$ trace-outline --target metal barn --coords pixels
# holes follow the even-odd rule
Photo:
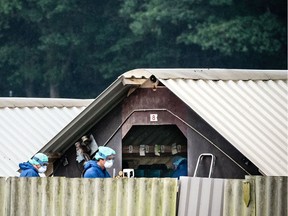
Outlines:
[[[83,163],[93,157],[98,146],[106,145],[115,149],[117,153],[113,169],[109,170],[111,175],[116,174],[125,167],[134,169],[136,177],[169,177],[171,173],[171,160],[177,154],[188,158],[188,176],[220,178],[244,178],[248,175],[288,176],[287,129],[287,71],[271,70],[195,69],[135,69],[121,75],[84,110],[39,151],[60,156],[54,164],[53,176],[80,177],[83,169]]]

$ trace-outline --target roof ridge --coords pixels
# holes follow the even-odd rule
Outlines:
[[[0,108],[14,108],[35,107],[85,107],[92,103],[94,99],[78,99],[58,98],[34,98],[14,97],[0,97]]]

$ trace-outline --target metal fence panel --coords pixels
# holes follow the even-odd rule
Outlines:
[[[288,190],[287,185],[288,177],[277,177],[269,176],[265,177],[257,176],[251,177],[247,176],[246,178],[248,179],[252,179],[255,181],[256,189],[255,187],[256,199],[256,205],[257,207],[256,212],[256,216],[268,216],[272,215],[275,216],[279,216],[288,215],[287,206],[287,188]]]
[[[177,179],[169,178],[159,178],[89,179],[54,177],[52,178],[0,178],[0,216],[37,215],[72,215],[114,215],[118,216],[125,215],[144,215],[176,215],[176,199],[178,186]],[[279,177],[247,176],[246,179],[216,179],[185,177],[180,177],[180,184],[178,210],[178,216],[209,215],[217,216],[220,215],[254,216],[267,216],[274,215],[278,216],[287,215],[287,185],[288,177]]]
[[[5,178],[0,178],[0,215],[6,215],[5,209],[6,201],[7,190],[6,185]]]
[[[255,206],[255,187],[252,181],[251,182],[243,179],[242,180],[236,179],[232,179],[234,180],[226,180],[225,182],[224,203],[224,211],[223,215],[226,216],[236,215],[239,216],[255,216],[256,212],[255,211],[256,207]],[[245,195],[244,190],[244,186],[245,184],[249,185],[251,190],[247,191],[247,195]],[[249,201],[249,207],[246,207],[244,201],[244,195]]]
[[[178,216],[197,216],[201,215],[210,216],[218,216],[222,215],[223,209],[223,201],[224,183],[224,179],[201,178],[193,177],[180,177],[180,192],[178,210]]]
[[[0,215],[32,215],[50,215],[54,216],[65,215],[74,216],[83,215],[99,215],[108,216],[115,215],[119,216],[124,215],[176,215],[177,179],[167,178],[131,178],[115,179],[111,178],[107,179],[86,179],[74,178],[54,177],[52,178],[8,178],[6,182],[4,178],[0,178],[0,208]]]
[[[287,215],[287,185],[288,177],[270,176],[247,176],[245,180],[226,180],[225,184],[224,205],[224,211],[223,215],[228,216],[234,215],[241,216],[272,216],[270,215],[280,216]]]

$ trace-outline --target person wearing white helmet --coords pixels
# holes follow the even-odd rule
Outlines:
[[[36,155],[31,158],[28,162],[24,162],[19,164],[19,169],[20,167],[21,171],[20,177],[40,177],[39,173],[43,173],[47,170],[48,160],[48,156],[42,153],[37,153]]]
[[[110,168],[113,166],[114,160],[116,153],[113,149],[108,147],[102,146],[100,146],[97,153],[95,154],[94,159],[95,160],[90,160],[84,164],[84,173],[83,177],[86,178],[107,178],[111,177],[109,173],[107,172],[106,168]]]

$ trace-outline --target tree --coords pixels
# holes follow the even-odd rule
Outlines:
[[[115,30],[111,25],[110,29],[105,26],[114,15],[109,13],[113,10],[107,7],[113,3],[112,1],[98,1],[85,0],[81,1],[75,0],[64,1],[60,0],[29,0],[23,1],[17,0],[13,1],[3,0],[0,6],[0,17],[6,22],[1,25],[2,34],[0,50],[1,64],[1,71],[9,70],[10,73],[5,74],[5,79],[10,81],[10,87],[20,89],[25,82],[26,96],[48,95],[39,88],[49,89],[49,97],[56,97],[68,95],[72,92],[81,97],[81,91],[85,91],[91,85],[90,90],[95,88],[95,83],[105,82],[105,73],[97,63],[104,59],[98,57],[102,55],[107,44],[111,43],[111,31],[116,36]],[[73,81],[68,79],[77,77],[78,82],[71,85]]]
[[[209,60],[213,60],[215,54],[222,57],[217,59],[218,67],[227,59],[234,59],[233,64],[237,65],[237,59],[242,58],[247,63],[251,62],[247,67],[270,68],[287,68],[286,58],[287,48],[287,2],[283,0],[271,1],[264,1],[253,0],[247,1],[219,0],[180,0],[176,3],[172,0],[153,0],[149,1],[127,0],[123,2],[121,11],[122,15],[129,17],[130,27],[135,35],[140,35],[143,37],[153,35],[161,40],[173,39],[175,44],[184,45],[193,52],[198,51],[197,46],[201,51],[198,55],[203,61],[203,53],[206,58],[206,64],[209,64]],[[265,61],[272,58],[275,60],[275,64],[262,65]],[[224,64],[224,66],[233,66],[233,65]]]
[[[287,68],[287,2],[283,0],[246,0],[242,1],[224,0],[165,0],[123,0],[119,1],[109,0],[1,0],[0,8],[0,94],[6,97],[11,89],[14,96],[67,97],[77,97],[82,98],[95,97],[119,75],[128,70],[136,68],[209,67],[273,69],[282,69]]]

